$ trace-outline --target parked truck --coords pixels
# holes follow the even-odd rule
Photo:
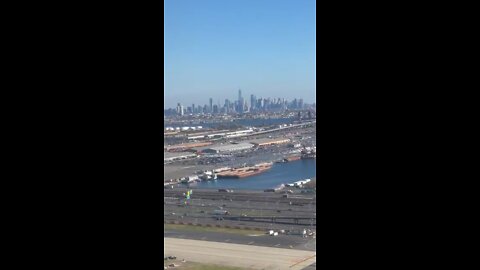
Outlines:
[[[224,210],[214,210],[213,213],[215,215],[229,215],[230,213],[228,211]]]

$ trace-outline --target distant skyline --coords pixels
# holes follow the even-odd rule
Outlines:
[[[290,100],[301,98],[307,103],[315,103],[316,69],[315,71],[316,50],[315,0],[165,0],[165,75],[164,107],[168,108],[173,107],[179,102],[187,106],[193,104],[207,104],[212,97],[214,104],[223,104],[225,99],[236,100],[238,96],[238,89],[242,89],[243,97],[248,99],[252,93],[258,98],[284,98]]]

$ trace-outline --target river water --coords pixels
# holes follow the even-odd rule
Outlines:
[[[190,188],[213,189],[240,189],[261,190],[275,188],[282,184],[290,183],[308,178],[316,177],[316,166],[315,159],[307,159],[284,163],[274,163],[271,169],[264,173],[250,177],[237,179],[223,179],[219,178],[215,181],[204,181],[190,184]]]

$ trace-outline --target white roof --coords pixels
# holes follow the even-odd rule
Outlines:
[[[226,151],[240,149],[245,149],[252,148],[253,146],[252,144],[248,143],[241,143],[237,144],[234,144],[222,145],[210,147],[206,148],[218,151]]]
[[[180,157],[194,156],[196,155],[190,152],[164,152],[164,158],[166,159]]]

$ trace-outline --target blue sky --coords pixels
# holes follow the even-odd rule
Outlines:
[[[251,93],[258,97],[286,98],[290,101],[294,98],[303,98],[304,102],[313,103],[315,98],[316,72],[315,68],[316,48],[316,11],[315,0],[165,0],[165,24],[164,28],[165,52],[164,74],[165,80],[165,107],[174,107],[178,101],[186,106],[207,104],[209,98],[213,97],[214,105],[218,101],[223,105],[225,99],[237,100],[238,89],[242,89],[243,96],[249,99]]]

